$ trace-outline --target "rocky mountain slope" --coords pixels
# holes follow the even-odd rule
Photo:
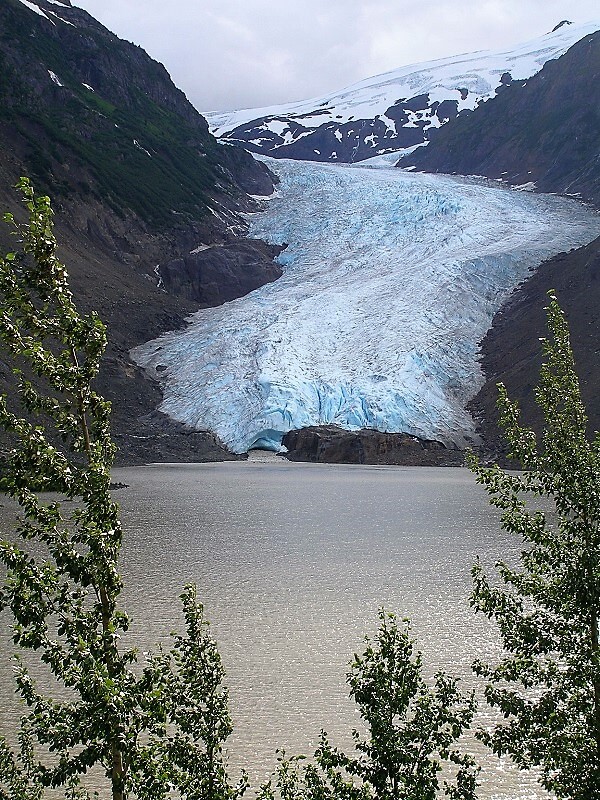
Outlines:
[[[525,185],[543,192],[554,192],[576,196],[600,206],[600,30],[576,43],[559,59],[548,62],[541,71],[528,80],[515,84],[493,100],[480,106],[475,112],[461,116],[450,125],[431,133],[429,146],[400,159],[399,167],[413,166],[417,169],[432,172],[485,175],[515,185]]]
[[[600,209],[600,31],[584,38],[559,59],[549,63],[535,76],[524,84],[513,86],[505,93],[433,135],[428,147],[400,161],[400,166],[411,164],[420,170],[477,174],[542,191],[576,195]],[[510,394],[521,403],[526,421],[538,428],[541,421],[534,401],[533,392],[541,361],[539,338],[545,334],[545,292],[554,287],[568,316],[583,394],[589,410],[591,430],[600,430],[600,406],[597,399],[600,393],[600,238],[585,247],[560,255],[543,264],[530,279],[523,283],[494,320],[492,328],[482,342],[482,364],[488,379],[471,404],[472,411],[481,421],[481,430],[490,449],[502,453],[503,443],[495,425],[496,382],[503,380]]]
[[[501,94],[514,82],[530,78],[547,62],[560,56],[581,38],[599,28],[598,24],[572,25],[564,21],[548,34],[505,51],[482,51],[408,66],[368,79],[336,93],[285,106],[207,114],[211,129],[225,140],[239,144],[251,151],[279,157],[329,162],[355,162],[375,156],[421,145],[439,128]]]
[[[568,317],[574,354],[583,398],[587,408],[589,420],[589,433],[600,430],[600,346],[600,238],[589,245],[567,253],[563,253],[543,263],[530,279],[523,283],[494,318],[492,327],[481,344],[481,361],[487,380],[470,404],[470,409],[479,422],[479,427],[488,453],[502,456],[506,450],[506,444],[497,427],[496,420],[497,381],[502,381],[507,387],[510,396],[519,401],[525,422],[539,431],[542,419],[534,398],[533,390],[537,382],[542,359],[540,338],[547,335],[545,308],[548,288],[555,289],[560,302]]]
[[[84,11],[65,0],[0,0],[0,209],[19,212],[19,200],[11,188],[21,174],[31,176],[37,190],[52,196],[61,256],[71,273],[74,289],[83,309],[96,308],[109,327],[110,342],[99,388],[114,401],[114,423],[122,460],[198,458],[223,452],[213,438],[189,432],[153,412],[160,400],[159,388],[146,380],[128,357],[129,348],[164,331],[182,326],[184,318],[195,309],[236,297],[281,275],[272,257],[280,250],[245,237],[246,223],[241,213],[257,207],[251,196],[273,192],[272,174],[243,150],[218,144],[208,131],[207,124],[175,86],[163,66],[152,60],[141,48],[117,38]],[[6,226],[0,226],[0,245],[4,251],[14,246]],[[9,386],[9,368],[0,360],[0,388]]]

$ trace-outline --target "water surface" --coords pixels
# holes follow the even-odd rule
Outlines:
[[[484,493],[466,470],[448,469],[292,464],[273,457],[269,460],[197,465],[161,465],[115,470],[114,478],[130,487],[114,493],[121,506],[125,537],[123,567],[126,583],[123,603],[133,618],[133,635],[143,651],[181,625],[177,598],[186,582],[196,582],[226,665],[235,729],[227,747],[233,771],[246,767],[255,786],[274,765],[276,747],[292,753],[312,753],[322,726],[336,745],[349,746],[350,730],[359,720],[344,683],[347,662],[361,646],[364,633],[375,631],[380,606],[412,619],[413,632],[423,653],[428,676],[440,668],[463,676],[465,689],[475,684],[469,669],[474,657],[492,655],[498,650],[492,627],[469,610],[470,567],[477,553],[490,565],[498,558],[512,558],[518,548],[500,529]],[[481,798],[542,798],[533,781],[492,758],[471,738],[467,745],[480,756],[483,767]],[[1,725],[10,722],[11,671],[6,647],[0,660]]]

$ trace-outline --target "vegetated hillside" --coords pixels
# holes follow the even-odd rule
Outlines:
[[[0,9],[2,132],[11,137],[17,153],[25,158],[39,184],[58,197],[75,191],[101,201],[120,215],[132,212],[151,225],[172,227],[173,213],[196,220],[208,215],[208,200],[217,193],[232,199],[242,189],[255,190],[265,186],[264,170],[247,158],[221,146],[209,135],[207,124],[175,86],[163,66],[150,58],[141,48],[118,39],[83,10],[44,0],[37,0],[38,14],[18,0],[1,0]]]
[[[305,101],[267,108],[208,113],[207,118],[215,134],[255,152],[260,152],[279,157],[329,162],[353,162],[423,144],[439,127],[477,107],[490,98],[502,93],[515,81],[529,78],[540,70],[544,63],[561,55],[575,42],[600,27],[594,24],[575,25],[563,20],[549,33],[504,51],[480,51],[406,66],[365,80],[339,91]]]
[[[532,183],[537,190],[577,195],[600,208],[600,36],[599,32],[584,38],[558,60],[547,63],[541,72],[522,85],[509,87],[503,94],[483,105],[470,115],[456,120],[433,136],[428,147],[400,162],[402,166],[410,163],[423,170],[484,175],[518,185]],[[600,427],[600,238],[586,247],[560,255],[546,262],[517,290],[494,320],[493,327],[481,344],[482,364],[488,381],[471,404],[472,411],[482,420],[482,430],[489,449],[502,453],[504,446],[495,423],[496,382],[502,381],[507,385],[510,396],[520,401],[526,422],[539,429],[541,418],[534,402],[533,389],[537,382],[541,357],[540,337],[546,334],[545,316],[546,292],[553,287],[568,316],[582,390],[590,415],[590,428],[597,431]]]
[[[243,237],[246,229],[241,212],[255,208],[249,194],[270,194],[274,188],[270,172],[242,150],[217,144],[206,123],[174,85],[164,67],[150,58],[141,48],[117,38],[84,11],[59,0],[0,0],[0,209],[19,212],[19,200],[12,187],[20,175],[30,175],[38,192],[48,193],[53,201],[60,255],[70,271],[77,300],[84,310],[95,308],[109,327],[110,343],[99,387],[113,401],[115,433],[122,449],[121,460],[198,459],[221,450],[201,434],[190,434],[151,411],[160,403],[160,393],[129,360],[130,347],[183,324],[185,317],[202,305],[219,304],[278,277],[281,269],[272,260],[277,249]],[[0,224],[0,245],[4,251],[15,246],[7,227]],[[9,386],[9,366],[0,361],[0,384]]]

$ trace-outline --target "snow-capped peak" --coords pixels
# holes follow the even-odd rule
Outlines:
[[[539,71],[547,61],[561,56],[577,41],[600,28],[600,21],[574,25],[564,20],[550,33],[507,50],[481,51],[410,65],[361,81],[338,92],[287,105],[227,112],[210,112],[205,115],[215,135],[241,143],[250,150],[274,156],[333,162],[352,162],[426,143],[428,128],[438,127],[465,110],[472,110],[514,81],[527,79]]]

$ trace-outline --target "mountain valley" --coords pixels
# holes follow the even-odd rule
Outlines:
[[[60,254],[71,274],[74,291],[82,310],[97,309],[111,336],[98,387],[112,400],[120,463],[238,458],[251,447],[290,448],[290,458],[398,463],[456,463],[465,444],[482,445],[490,454],[502,451],[494,421],[495,381],[503,379],[537,425],[531,401],[543,326],[544,291],[554,285],[573,323],[573,338],[593,427],[600,427],[600,411],[593,402],[600,388],[597,282],[600,242],[600,162],[598,76],[600,26],[561,24],[544,36],[502,53],[481,52],[402,68],[330,96],[283,107],[207,115],[212,131],[158,64],[140,48],[117,38],[88,14],[65,0],[1,0],[0,203],[13,212],[19,201],[10,188],[23,173],[53,199]],[[10,369],[0,358],[0,384],[10,391]],[[434,172],[484,176],[491,180],[418,174]],[[7,251],[13,243],[6,228],[0,235],[0,245]],[[569,200],[541,195],[539,191],[575,197]]]
[[[228,304],[196,312],[185,331],[165,335],[132,350],[133,359],[163,385],[162,412],[186,425],[213,430],[230,449],[240,454],[257,447],[279,451],[283,435],[297,429],[331,424],[351,431],[370,429],[438,441],[448,448],[462,448],[479,442],[474,424],[464,407],[482,385],[476,351],[494,316],[515,286],[547,256],[585,244],[600,233],[600,216],[573,200],[508,190],[488,182],[353,165],[340,166],[281,160],[270,164],[280,179],[278,193],[250,221],[252,235],[288,246],[279,258],[285,270],[281,279]]]

